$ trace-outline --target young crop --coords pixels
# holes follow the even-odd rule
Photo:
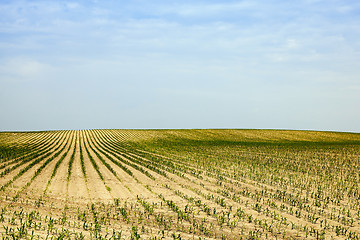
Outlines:
[[[77,144],[77,139],[76,137],[75,142],[74,149],[69,162],[68,169],[67,182],[71,181],[70,180],[72,169],[73,163],[75,159],[75,156]]]
[[[199,130],[125,130],[107,129],[100,130],[25,132],[20,133],[0,132],[0,239],[219,239],[360,239],[359,225],[360,221],[360,164],[360,134],[302,131],[213,129]]]

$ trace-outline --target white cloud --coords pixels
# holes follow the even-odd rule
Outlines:
[[[231,11],[232,12],[236,12],[242,10],[246,10],[252,8],[254,8],[256,2],[252,1],[241,1],[243,2],[230,3],[226,3],[204,4],[195,4],[193,3],[189,4],[177,5],[173,8],[169,9],[166,10],[182,16],[208,16],[220,14],[222,13]]]
[[[70,3],[66,3],[66,7],[69,9],[75,9],[80,7],[79,3],[73,2],[68,2]]]
[[[42,77],[46,74],[50,72],[54,68],[47,64],[39,62],[39,61],[32,59],[20,57],[9,59],[2,62],[0,68],[0,78],[15,81],[33,80]]]
[[[293,39],[290,39],[286,40],[285,48],[288,49],[297,49],[300,45],[297,40]]]

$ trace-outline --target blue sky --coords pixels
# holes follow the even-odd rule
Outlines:
[[[7,1],[1,0],[0,8],[0,130],[86,129],[91,128],[259,128],[328,130],[360,132],[360,2],[347,0],[319,0],[285,1],[273,0],[253,1],[141,1]]]

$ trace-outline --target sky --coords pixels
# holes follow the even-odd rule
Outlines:
[[[234,128],[319,130],[360,132],[360,1],[356,0],[245,0],[241,1],[221,0],[152,0],[80,1],[0,0],[0,131],[118,128]]]

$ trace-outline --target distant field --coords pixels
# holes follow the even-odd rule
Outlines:
[[[305,239],[360,239],[360,134],[327,132],[272,130],[230,130],[93,130],[71,131],[15,132],[0,132],[0,239]]]

